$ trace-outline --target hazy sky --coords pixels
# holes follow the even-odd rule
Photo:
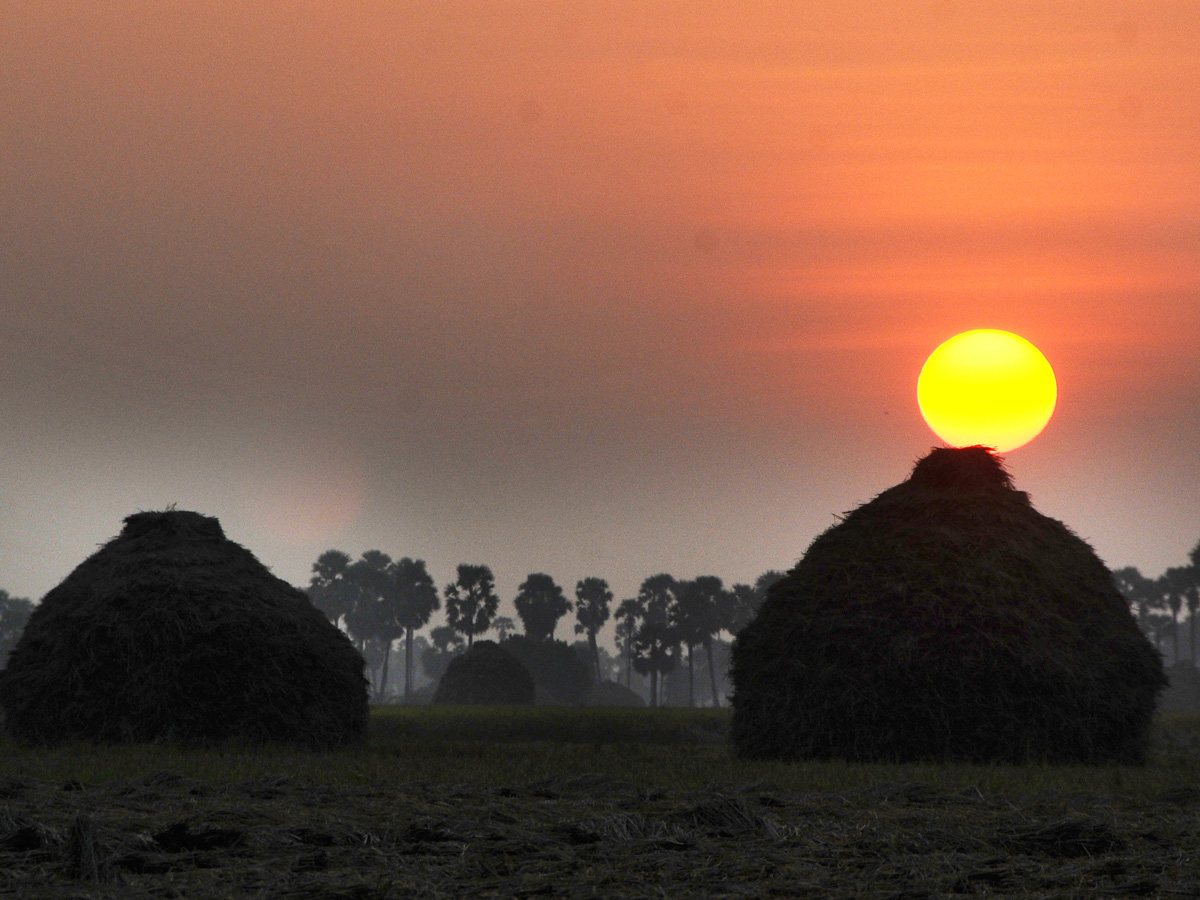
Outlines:
[[[461,561],[492,566],[509,615],[516,586],[529,572],[548,571],[569,591],[585,575],[607,577],[620,600],[655,572],[748,581],[767,568],[788,569],[833,518],[905,478],[914,460],[937,443],[916,408],[916,379],[926,355],[952,334],[979,326],[1016,331],[1039,346],[1058,373],[1059,409],[1044,434],[1007,458],[1019,489],[1090,542],[1111,566],[1135,564],[1151,575],[1183,561],[1200,532],[1200,4],[1179,2],[605,2],[161,1],[8,3],[0,17],[0,465],[0,588],[38,598],[137,511],[175,504],[210,514],[282,578],[305,585],[313,559],[327,547],[423,557],[440,585]]]

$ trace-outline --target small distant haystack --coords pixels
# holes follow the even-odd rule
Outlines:
[[[1140,632],[1109,572],[1090,547],[1061,523],[1037,512],[992,453],[981,447],[935,450],[918,462],[908,480],[882,493],[818,537],[795,568],[771,588],[758,616],[737,638],[732,651],[733,708],[732,739],[742,757],[779,759],[840,758],[862,761],[963,760],[967,761],[1142,762],[1157,695],[1165,683],[1160,655]]]
[[[283,742],[319,749],[364,740],[369,710],[362,658],[346,636],[325,618],[302,592],[272,575],[248,550],[226,538],[217,519],[191,512],[170,510],[129,515],[121,533],[82,563],[37,606],[0,679],[0,699],[9,733],[26,742],[48,744],[74,740],[114,743],[173,741],[195,746],[236,739],[252,743]]]
[[[469,650],[453,659],[440,680],[433,699],[433,704],[458,705],[534,705],[536,689],[533,678],[525,667],[513,656],[493,641],[475,641]]]
[[[1200,671],[1187,660],[1175,663],[1166,670],[1169,683],[1161,699],[1160,708],[1165,711],[1176,712],[1200,713]]]
[[[607,681],[602,681],[594,685],[586,705],[596,707],[645,707],[645,702],[641,696],[629,688],[617,682]]]
[[[592,669],[584,657],[564,641],[535,639],[525,635],[511,635],[500,644],[501,648],[516,658],[533,677],[536,688],[535,704],[543,705],[581,706],[585,704],[593,688]]]

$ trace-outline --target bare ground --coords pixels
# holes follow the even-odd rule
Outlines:
[[[952,795],[915,783],[886,784],[845,794],[798,794],[767,784],[668,792],[584,774],[511,787],[451,786],[429,783],[334,788],[275,777],[215,787],[165,772],[97,787],[0,778],[0,895],[35,898],[354,898],[690,898],[792,897],[908,899],[981,896],[1017,898],[1200,897],[1200,790],[1184,786],[1148,801],[1077,795],[1012,799],[985,796],[973,789]]]

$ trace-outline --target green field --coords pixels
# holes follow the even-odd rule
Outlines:
[[[251,748],[232,745],[206,751],[154,745],[115,747],[78,744],[48,749],[27,748],[7,738],[0,741],[0,775],[20,775],[47,781],[99,784],[165,770],[212,785],[278,774],[321,785],[392,785],[422,781],[480,786],[517,785],[591,772],[639,785],[678,789],[769,783],[789,791],[845,792],[880,783],[919,782],[947,791],[976,790],[1008,796],[1053,792],[1089,792],[1133,797],[1157,795],[1180,784],[1200,785],[1200,715],[1160,714],[1155,727],[1151,760],[1146,766],[1076,766],[941,764],[852,764],[841,762],[772,763],[739,761],[727,745],[730,710],[669,709],[406,707],[391,706],[372,709],[370,738],[364,747],[316,754],[281,746]]]

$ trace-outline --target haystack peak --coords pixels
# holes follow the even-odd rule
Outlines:
[[[938,490],[970,491],[1004,489],[1013,490],[1013,484],[1011,476],[1004,466],[1002,457],[998,456],[992,448],[981,445],[958,447],[935,448],[928,454],[917,461],[908,480],[914,486]]]
[[[139,538],[153,536],[169,540],[194,540],[200,538],[224,539],[225,535],[218,519],[198,512],[169,508],[162,511],[140,511],[124,518],[124,524],[119,539]]]

